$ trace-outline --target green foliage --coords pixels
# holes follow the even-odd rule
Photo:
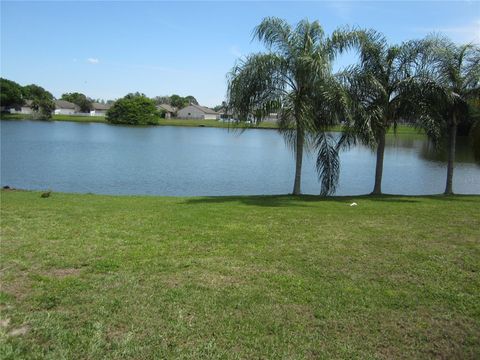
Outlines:
[[[52,113],[55,109],[54,98],[52,94],[44,89],[44,88],[34,84],[23,87],[22,90],[24,99],[32,100],[32,108],[35,112],[34,116],[44,120],[51,119]]]
[[[77,105],[80,107],[80,111],[85,113],[89,112],[92,108],[92,100],[82,93],[75,92],[73,93],[68,93],[62,94],[61,99],[64,100],[68,101]]]
[[[164,104],[168,104],[179,109],[189,105],[189,104],[193,104],[198,105],[198,102],[195,97],[191,95],[184,97],[182,97],[176,94],[174,94],[170,96],[156,96],[153,100],[155,101],[156,105]]]
[[[26,99],[34,100],[35,99],[39,99],[54,100],[54,98],[52,94],[44,89],[43,87],[33,84],[25,86],[22,89],[23,97]]]
[[[52,113],[54,112],[55,108],[55,104],[52,99],[44,98],[33,98],[31,106],[34,111],[35,111],[34,116],[34,117],[38,117],[40,119],[44,120],[48,120],[52,118]]]
[[[180,109],[188,105],[188,100],[178,95],[174,94],[170,97],[170,104],[178,109]]]
[[[24,104],[24,98],[22,92],[22,87],[17,83],[8,79],[0,78],[0,105],[6,108],[14,108],[19,107]]]
[[[111,123],[137,125],[151,125],[158,124],[160,117],[158,110],[156,109],[155,102],[144,95],[137,92],[126,95],[124,98],[117,100],[111,108],[107,111],[106,120]]]

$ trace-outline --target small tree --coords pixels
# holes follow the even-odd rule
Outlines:
[[[142,125],[149,125],[158,124],[160,117],[158,110],[156,109],[155,102],[144,95],[139,93],[129,94],[115,102],[113,106],[107,111],[106,120],[111,123],[119,124]]]
[[[92,108],[92,101],[85,95],[81,93],[75,92],[73,93],[68,93],[62,94],[62,95],[61,99],[64,100],[68,101],[77,105],[80,107],[80,111],[85,113],[90,111]]]
[[[26,86],[22,88],[23,98],[26,99],[32,100],[32,108],[35,112],[34,116],[38,117],[44,120],[51,119],[52,113],[55,109],[54,98],[52,94],[41,87],[35,84],[31,84]]]

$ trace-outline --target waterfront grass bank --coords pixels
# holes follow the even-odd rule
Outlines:
[[[39,192],[1,191],[1,354],[4,359],[37,358],[319,358],[478,358],[480,351],[480,196],[401,196],[320,198],[315,196],[265,196],[178,198],[134,196],[108,196],[53,193],[47,198],[41,198]]]

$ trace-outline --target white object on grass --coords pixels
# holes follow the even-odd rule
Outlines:
[[[351,206],[357,206],[357,204],[358,203],[354,202],[349,205]]]

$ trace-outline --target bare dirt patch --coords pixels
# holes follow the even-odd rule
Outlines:
[[[25,325],[25,326],[20,327],[12,330],[7,334],[10,336],[22,336],[26,334],[29,330],[29,327]]]
[[[45,273],[45,275],[49,276],[53,276],[59,278],[61,278],[69,276],[78,276],[80,273],[80,269],[76,268],[64,268],[62,269],[52,269]]]

